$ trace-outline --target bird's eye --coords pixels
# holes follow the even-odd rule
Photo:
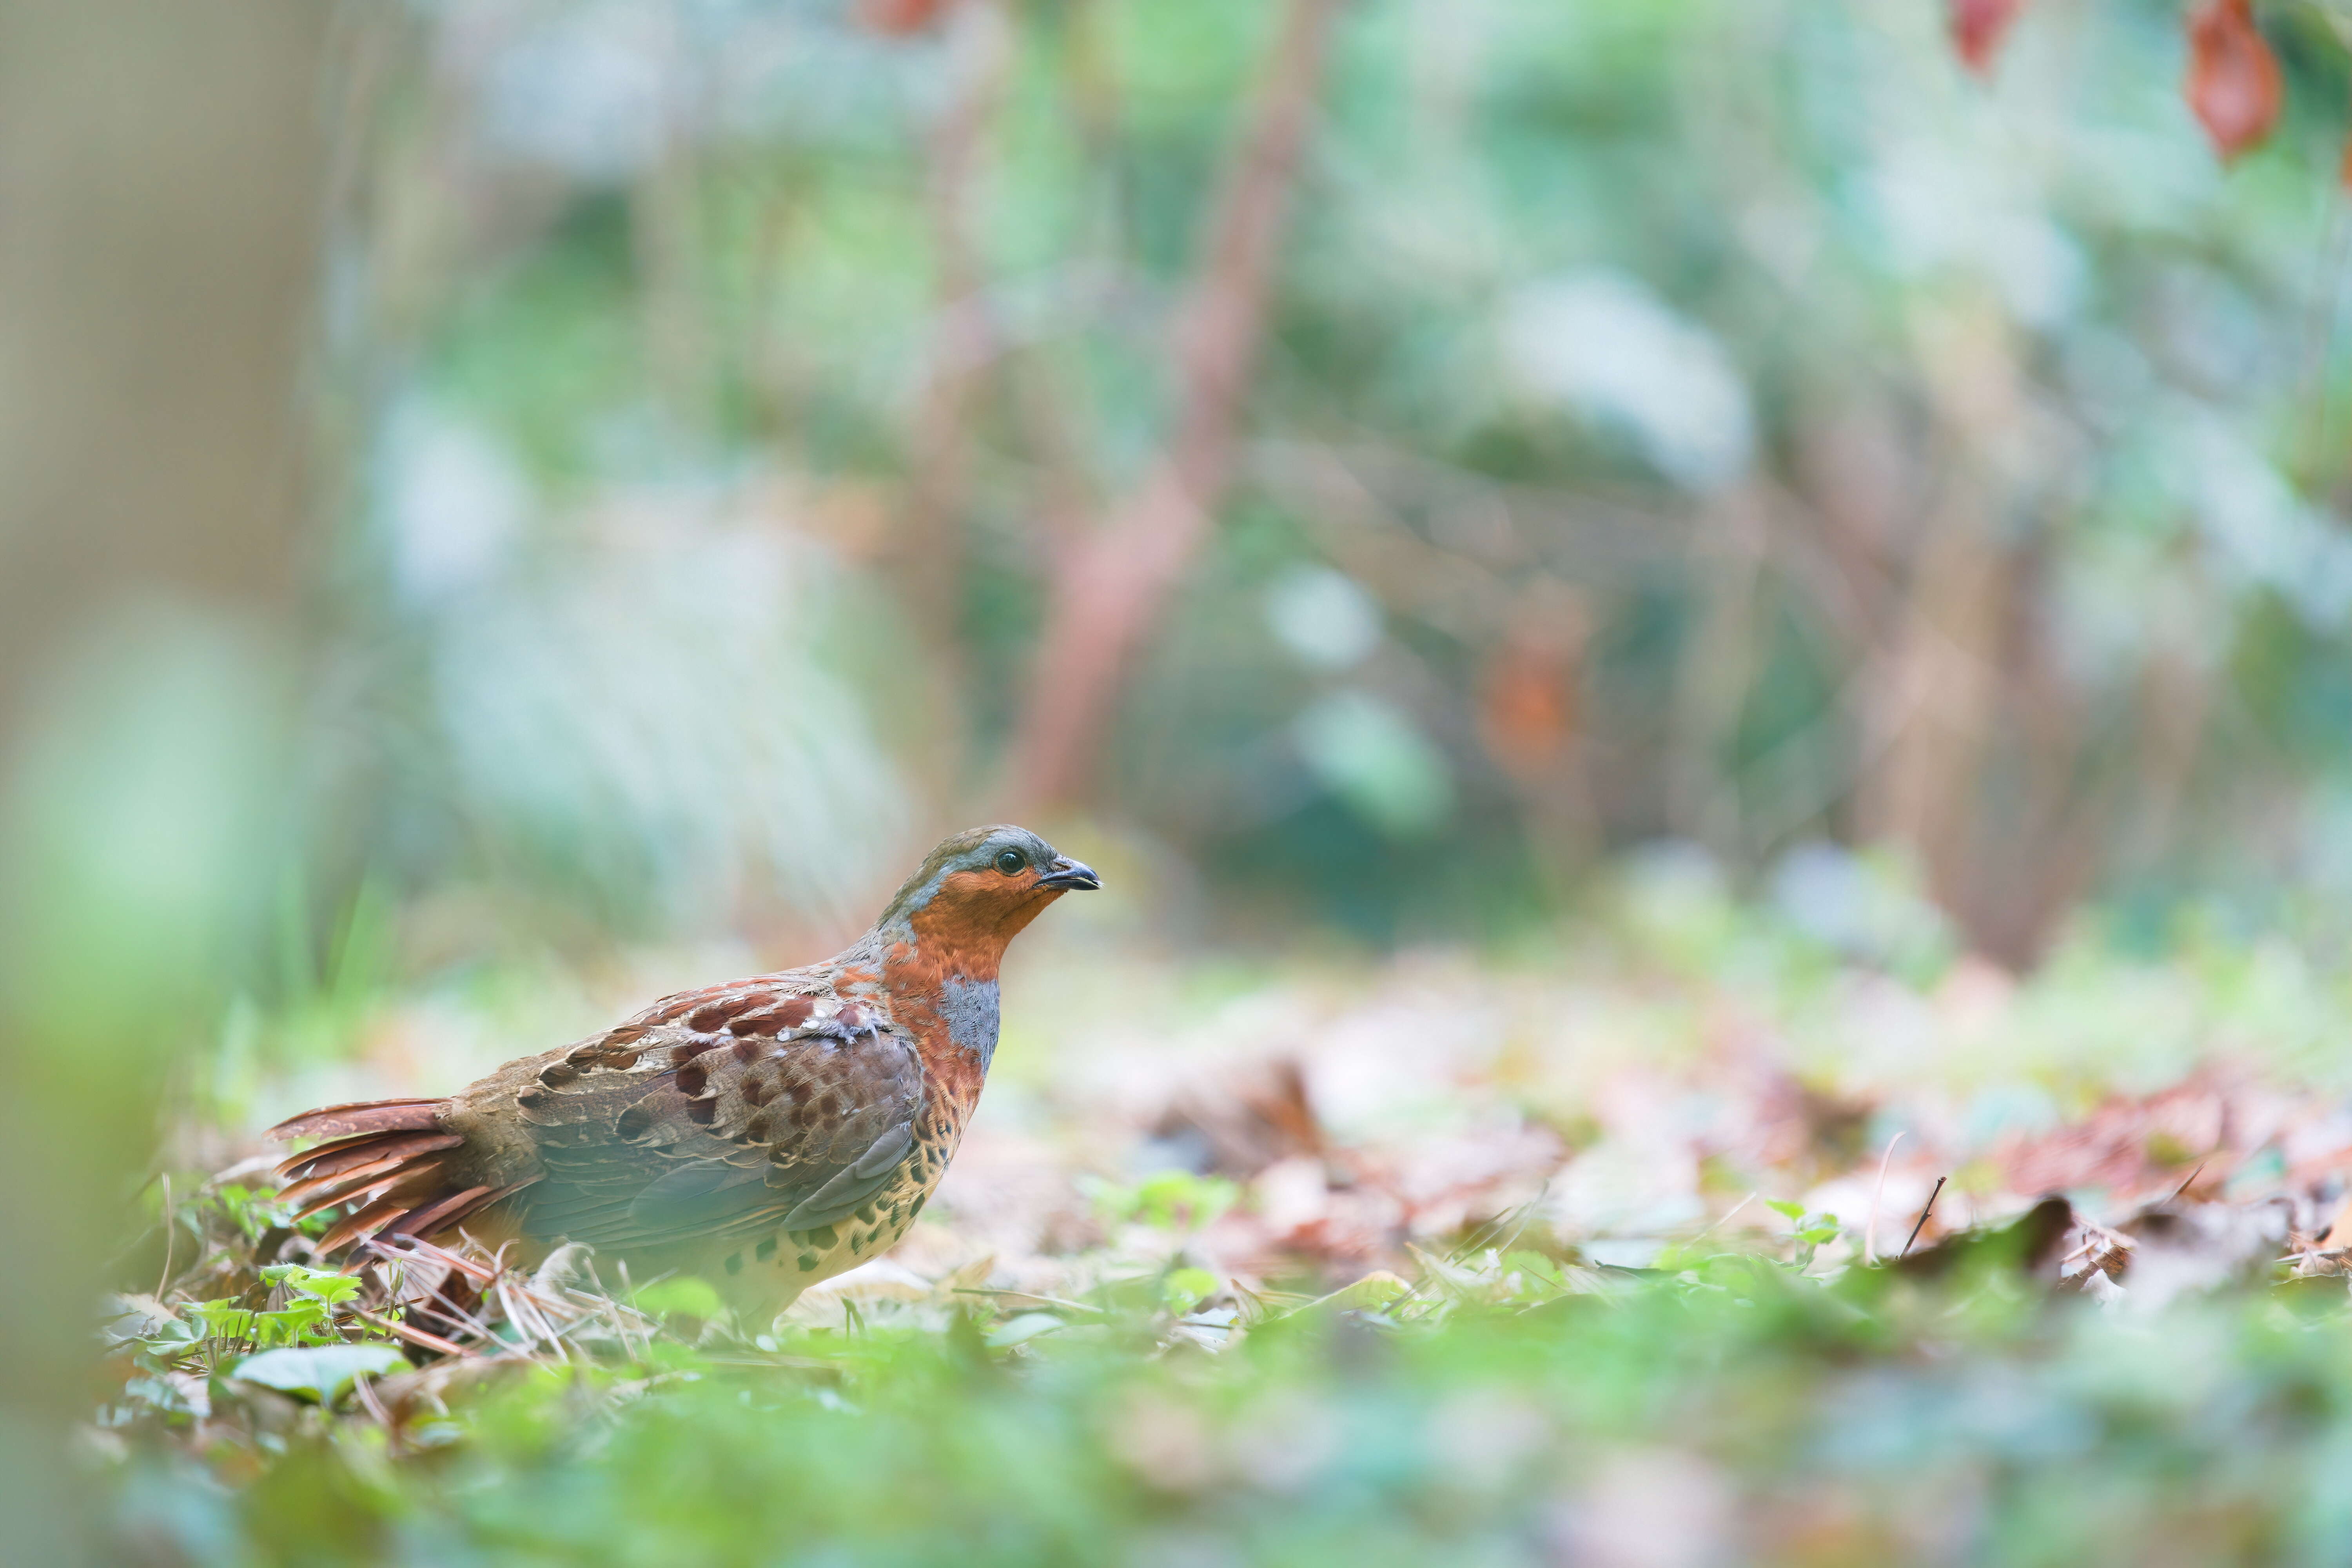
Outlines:
[[[1022,853],[1013,849],[1005,849],[995,858],[994,864],[1001,872],[1009,876],[1017,874],[1024,868],[1026,862]]]

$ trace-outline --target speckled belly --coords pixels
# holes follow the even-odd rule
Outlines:
[[[740,1312],[773,1314],[785,1309],[807,1287],[877,1258],[904,1237],[943,1174],[955,1142],[952,1137],[921,1144],[899,1168],[891,1183],[847,1218],[814,1229],[777,1232],[723,1255],[706,1271]]]

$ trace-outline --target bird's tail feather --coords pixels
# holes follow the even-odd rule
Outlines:
[[[460,1184],[446,1158],[466,1142],[462,1134],[442,1130],[438,1114],[444,1100],[395,1100],[330,1106],[289,1119],[271,1130],[272,1138],[325,1137],[329,1141],[291,1156],[278,1166],[281,1201],[296,1205],[298,1219],[338,1204],[351,1205],[352,1212],[334,1225],[317,1244],[318,1253],[328,1256],[374,1234],[427,1236],[447,1229],[529,1184],[502,1187]]]

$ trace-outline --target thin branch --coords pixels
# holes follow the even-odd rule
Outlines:
[[[2166,1202],[2177,1202],[2202,1173],[2210,1162],[2202,1160],[2174,1190]]]
[[[970,409],[975,379],[995,353],[995,330],[988,306],[988,281],[973,218],[985,132],[1003,93],[1013,56],[1013,23],[997,4],[977,4],[958,8],[952,37],[954,86],[929,135],[926,190],[936,277],[934,310],[925,390],[915,433],[911,532],[918,548],[929,549],[941,531],[953,529],[964,504],[970,464]]]
[[[475,1353],[449,1341],[363,1310],[356,1310],[353,1315],[372,1327],[444,1354],[455,1357],[467,1357]]]
[[[1897,1260],[1906,1258],[1932,1211],[1936,1202],[1948,1177],[1939,1176],[1917,1220],[1912,1228]]]
[[[1239,408],[1261,342],[1279,237],[1312,116],[1328,39],[1340,0],[1288,0],[1277,25],[1254,121],[1234,152],[1171,343],[1178,413],[1160,455],[1113,516],[1057,561],[1052,598],[1017,741],[1015,792],[1024,805],[1066,802],[1080,791],[1127,670],[1205,538],[1233,469]]]
[[[1459,1248],[1456,1256],[1465,1256],[1475,1251],[1488,1249],[1488,1244],[1477,1238],[1480,1234],[1499,1234],[1503,1226],[1515,1219],[1518,1222],[1507,1239],[1490,1247],[1498,1257],[1508,1252],[1532,1223],[1538,1206],[1549,1194],[1551,1180],[1547,1177],[1537,1194],[1522,1204],[1491,1218],[1480,1226],[1471,1240]]]
[[[1013,23],[1000,4],[959,6],[951,26],[952,88],[928,139],[927,201],[935,270],[935,298],[926,379],[911,437],[910,491],[898,542],[898,577],[908,595],[914,626],[928,645],[926,665],[942,684],[939,700],[950,711],[960,710],[967,665],[959,624],[965,569],[964,524],[971,504],[975,393],[996,348],[985,268],[972,217],[987,133],[1013,59]],[[926,773],[947,782],[961,776],[966,734],[958,724],[936,727],[932,739],[941,749]]]
[[[1074,1310],[1102,1315],[1104,1309],[1059,1298],[1027,1291],[971,1287],[954,1287],[950,1293],[1001,1298],[1017,1298]]]
[[[1004,366],[1005,379],[1025,448],[1037,468],[1037,511],[1045,550],[1057,560],[1082,547],[1090,522],[1097,509],[1097,489],[1066,402],[1054,384],[1054,370],[1043,353],[1033,352],[1011,359]]]
[[[1752,1190],[1735,1205],[1691,1237],[1691,1244],[1702,1239],[1727,1223],[1747,1208],[1760,1194]]]
[[[175,1241],[175,1216],[169,1173],[162,1173],[161,1176],[163,1227],[166,1244],[162,1270],[153,1294],[160,1301],[171,1279]]]

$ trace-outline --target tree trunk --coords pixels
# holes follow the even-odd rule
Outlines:
[[[239,921],[272,873],[253,862],[278,846],[268,795],[286,773],[271,747],[283,731],[284,642],[304,520],[305,427],[295,399],[320,235],[328,6],[301,0],[20,0],[0,7],[0,1251],[19,1280],[0,1367],[0,1507],[22,1561],[70,1563],[97,1555],[74,1532],[66,1428],[84,1421],[90,1314],[108,1259],[138,1238],[129,1199],[153,1149],[156,1111],[174,1065],[209,1044]]]

